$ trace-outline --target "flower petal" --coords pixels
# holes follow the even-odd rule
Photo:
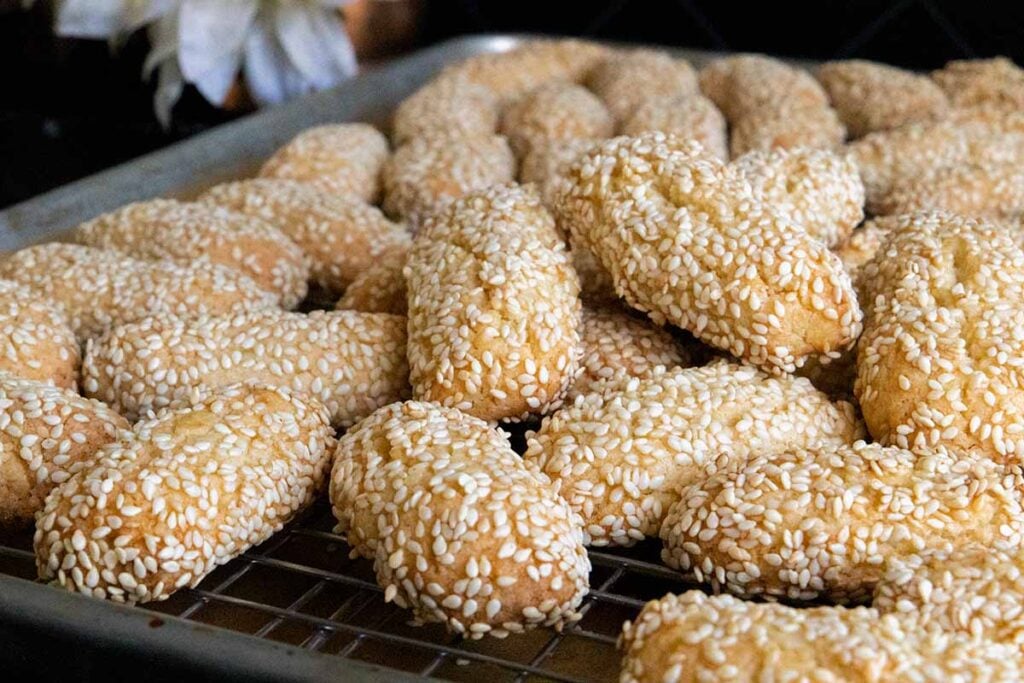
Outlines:
[[[184,79],[176,59],[171,58],[162,62],[159,69],[158,85],[154,97],[154,111],[163,128],[169,128],[174,105],[180,97],[184,87]]]
[[[188,82],[193,83],[208,100],[217,104],[223,102],[237,75],[241,62],[245,37],[251,26],[258,7],[256,0],[184,0],[181,6],[178,36],[178,58],[183,76]]]
[[[327,88],[355,72],[356,65],[354,51],[341,23],[341,19],[334,11],[295,4],[278,4],[275,24],[277,35],[290,61],[315,88]]]
[[[254,100],[261,105],[280,103],[295,95],[308,91],[309,87],[300,74],[290,63],[273,30],[273,12],[269,8],[262,10],[246,40],[245,49],[244,74],[247,87]]]
[[[55,28],[56,33],[63,36],[86,38],[111,38],[117,35],[121,28],[121,21],[126,5],[126,0],[66,0],[61,3],[56,17]]]

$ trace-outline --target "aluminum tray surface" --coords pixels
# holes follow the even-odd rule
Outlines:
[[[583,620],[562,632],[542,629],[500,640],[465,641],[446,633],[440,625],[409,627],[407,612],[384,602],[369,561],[349,559],[345,541],[333,533],[329,506],[323,501],[272,538],[212,573],[195,589],[181,590],[165,602],[130,608],[69,593],[32,582],[36,575],[29,534],[0,538],[0,679],[181,680],[185,677],[285,681],[345,680],[378,681],[428,677],[470,681],[609,681],[617,679],[619,664],[615,643],[623,621],[635,616],[645,601],[692,587],[657,561],[658,544],[652,541],[627,551],[592,551],[591,592],[585,603]],[[448,41],[363,74],[337,88],[230,123],[166,149],[0,211],[0,250],[56,239],[79,222],[132,201],[158,196],[186,197],[222,180],[250,175],[271,152],[304,128],[328,122],[367,121],[383,126],[395,105],[447,63],[476,54],[509,50],[523,39],[516,36],[475,36]],[[714,54],[670,50],[700,65]]]

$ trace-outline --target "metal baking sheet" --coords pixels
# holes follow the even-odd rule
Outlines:
[[[344,540],[331,532],[333,520],[323,500],[277,535],[212,573],[197,589],[181,590],[166,601],[132,609],[36,584],[30,536],[0,539],[0,670],[11,679],[35,678],[180,680],[185,677],[287,681],[349,680],[370,681],[442,678],[451,680],[534,681],[611,681],[617,678],[619,659],[614,645],[623,621],[634,616],[645,601],[692,587],[657,561],[658,545],[652,541],[628,551],[590,552],[594,570],[582,621],[560,633],[542,629],[503,640],[461,641],[437,625],[411,628],[406,612],[384,603],[369,562],[349,560]],[[240,119],[178,144],[0,211],[0,249],[9,250],[60,238],[79,222],[132,201],[158,196],[187,197],[219,181],[250,175],[271,152],[304,128],[328,122],[367,121],[385,127],[392,108],[444,65],[468,56],[511,49],[525,37],[494,35],[458,38],[373,69],[334,89]],[[715,54],[671,49],[699,66]]]

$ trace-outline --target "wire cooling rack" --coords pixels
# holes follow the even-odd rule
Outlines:
[[[619,664],[616,642],[623,620],[634,618],[645,601],[692,587],[676,573],[657,563],[658,544],[652,541],[625,551],[591,551],[591,590],[582,608],[583,619],[564,630],[540,629],[502,639],[465,640],[446,632],[442,625],[410,626],[410,613],[384,601],[369,560],[349,559],[349,547],[342,537],[332,532],[334,521],[327,503],[323,500],[272,538],[213,572],[196,588],[179,591],[165,602],[146,604],[148,609],[333,656],[357,660],[417,675],[456,681],[528,682],[553,681],[568,683],[617,680]],[[0,544],[0,572],[30,579],[36,575],[30,537],[26,534]]]

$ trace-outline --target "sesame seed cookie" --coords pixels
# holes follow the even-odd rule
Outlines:
[[[852,137],[856,138],[875,131],[897,128],[907,123],[928,122],[944,118],[949,114],[950,105],[945,93],[930,78],[906,70],[880,63],[862,60],[840,60],[826,63],[817,68],[815,75],[828,94],[831,103]]]
[[[253,179],[221,184],[208,190],[199,199],[206,203],[224,207],[265,221],[277,227],[300,247],[309,259],[312,279],[327,292],[338,295],[363,271],[377,262],[382,255],[393,249],[407,249],[412,239],[404,225],[390,221],[380,210],[356,197],[328,193],[297,181],[266,179]]]
[[[332,194],[353,195],[372,203],[377,201],[380,189],[379,178],[382,167],[389,154],[387,139],[373,126],[363,123],[343,123],[314,127],[300,133],[273,154],[260,169],[259,176],[264,177],[295,180],[305,182]]]
[[[658,131],[685,139],[695,139],[710,154],[723,161],[729,160],[727,126],[725,118],[712,101],[698,94],[647,98],[624,121],[619,132],[624,135],[635,136],[652,131]]]
[[[110,327],[150,315],[167,314],[187,316],[208,314],[213,315],[275,307],[277,300],[276,296],[260,288],[248,277],[227,267],[207,263],[179,264],[166,261],[144,261],[125,256],[117,252],[64,243],[49,243],[23,249],[0,262],[0,277],[20,282],[61,305],[67,315],[70,326],[80,341],[103,334]]]
[[[1024,453],[1024,307],[1024,251],[1005,229],[947,213],[919,213],[892,218],[894,228],[871,262],[862,267],[858,278],[867,293],[865,332],[859,343],[855,391],[871,435],[880,442],[913,449],[940,446],[978,450],[1000,461],[1019,462]]]
[[[774,373],[791,373],[811,356],[836,357],[855,342],[861,327],[861,313],[850,280],[839,259],[780,208],[760,197],[738,171],[704,154],[697,143],[650,132],[636,138],[622,137],[610,140],[581,157],[570,167],[571,179],[560,196],[556,212],[575,240],[591,250],[611,275],[617,292],[633,307],[645,312],[658,324],[670,322],[693,333],[700,340]]]
[[[867,221],[849,235],[843,242],[833,247],[833,251],[840,257],[847,271],[856,284],[858,274],[861,267],[870,261],[881,247],[887,235],[892,231],[889,224],[892,219],[887,217],[879,217]]]
[[[572,83],[556,82],[538,87],[514,101],[502,111],[500,132],[506,136],[511,147],[520,158],[534,149],[547,147],[555,143],[576,139],[600,139],[611,137],[614,132],[614,122],[609,112],[599,99],[584,87]]]
[[[385,590],[385,599],[412,610],[417,622],[440,622],[455,633],[474,639],[489,633],[497,638],[538,626],[562,626],[583,616],[577,611],[588,588],[590,566],[576,518],[544,477],[528,469],[510,446],[507,434],[455,409],[412,401],[382,408],[339,439],[329,491],[339,533],[346,533],[354,554],[373,559],[378,582]]]
[[[61,388],[76,389],[80,355],[78,342],[61,307],[53,301],[42,296],[25,285],[9,280],[0,280],[0,370],[26,379],[47,381]]]
[[[608,272],[598,261],[594,254],[585,246],[578,244],[573,244],[571,254],[572,264],[574,269],[579,277],[581,289],[580,296],[583,301],[591,305],[600,305],[613,304],[619,301],[611,276]]]
[[[909,615],[924,629],[935,628],[972,637],[979,637],[1020,647],[1024,646],[1024,558],[1019,547],[1000,543],[992,545],[959,543],[955,546],[893,559],[875,593],[873,605],[882,612]]]
[[[228,387],[199,398],[194,404],[136,424],[130,433],[96,451],[94,461],[51,492],[37,520],[34,544],[40,579],[76,592],[126,603],[164,600],[181,587],[194,587],[211,571],[280,530],[299,511],[312,502],[328,473],[334,439],[325,408],[281,388],[251,384]]]
[[[648,98],[663,97],[691,96],[698,93],[697,73],[686,60],[675,58],[662,51],[647,49],[616,51],[594,67],[587,77],[587,84],[603,101],[618,122],[626,121]]]
[[[405,318],[386,314],[349,311],[301,313],[267,310],[252,313],[188,320],[170,316],[151,317],[117,327],[88,345],[82,367],[82,387],[87,396],[101,399],[133,419],[187,399],[197,386],[221,387],[250,379],[307,393],[325,404],[335,426],[346,427],[386,404],[409,397]]]
[[[798,148],[749,152],[735,159],[731,165],[749,183],[755,194],[765,203],[786,214],[814,237],[832,246],[844,240],[863,219],[864,187],[855,164],[847,158],[828,150],[809,148]]]
[[[892,186],[878,204],[877,211],[882,214],[901,214],[927,210],[946,211],[963,215],[997,219],[1016,217],[1024,213],[1024,174],[1019,161],[968,163],[938,169],[925,175],[903,179]]]
[[[18,378],[5,372],[0,372],[0,493],[0,528],[10,528],[30,524],[35,513],[41,509],[47,494],[88,463],[96,450],[117,438],[119,430],[128,428],[130,423],[102,403],[83,398],[73,392],[38,381]]]
[[[476,136],[441,134],[435,136],[416,138],[398,148],[385,165],[383,172],[384,199],[383,208],[391,216],[408,220],[415,230],[426,216],[435,211],[440,211],[446,203],[472,192],[513,180],[516,174],[516,160],[504,137],[496,135],[480,135]]]
[[[166,259],[187,264],[205,262],[226,266],[249,276],[258,286],[279,296],[282,307],[294,308],[306,296],[309,267],[302,249],[273,225],[240,213],[202,204],[163,199],[155,199],[131,204],[79,225],[72,234],[79,244],[118,251],[134,258],[147,259]]]
[[[742,597],[762,596],[798,600],[826,599],[838,602],[855,602],[870,596],[890,561],[945,543],[973,541],[988,543],[998,539],[1014,543],[1024,541],[1024,510],[1016,490],[1022,483],[1020,475],[1006,474],[1002,466],[977,453],[917,452],[861,442],[851,445],[831,444],[803,449],[788,448],[762,452],[680,490],[662,525],[663,561],[719,591],[724,590]]]
[[[507,103],[543,84],[555,81],[580,82],[600,60],[608,54],[608,48],[593,42],[571,39],[539,39],[526,41],[514,49],[504,53],[475,55],[445,68],[440,74],[439,79],[459,78],[485,87],[497,96],[502,103]]]
[[[649,536],[656,536],[671,505],[678,499],[680,488],[701,481],[708,473],[749,455],[799,446],[850,444],[865,434],[852,405],[843,401],[833,402],[803,378],[769,376],[751,367],[720,362],[695,368],[654,368],[646,378],[626,378],[614,385],[604,385],[601,392],[585,395],[544,419],[538,432],[528,434],[524,460],[560,485],[560,493],[583,519],[587,545],[631,545]]]
[[[415,241],[404,272],[408,281],[409,357],[413,396],[419,400],[434,401],[486,420],[517,420],[550,411],[560,403],[576,373],[580,315],[579,282],[553,220],[531,188],[505,184],[463,197],[426,221]]]
[[[345,290],[344,294],[336,303],[335,310],[349,310],[385,313],[406,316],[408,309],[406,280],[403,272],[408,256],[408,248],[397,248],[387,252],[359,274]]]
[[[545,206],[553,210],[559,192],[571,165],[576,159],[595,145],[595,140],[578,138],[569,140],[562,140],[546,145],[532,148],[522,159],[518,176],[521,183],[534,183],[538,188]]]
[[[1018,111],[1024,107],[1024,71],[1010,60],[1003,56],[989,59],[955,60],[947,63],[942,69],[932,72],[931,77],[945,92],[955,106],[963,108],[981,106],[993,106],[1010,111]]]
[[[396,145],[402,145],[416,138],[449,134],[453,132],[470,136],[485,136],[494,133],[498,126],[500,111],[498,98],[489,88],[459,77],[445,77],[432,80],[400,103],[395,111],[392,122],[392,139]]]
[[[691,355],[666,329],[657,327],[648,321],[633,316],[620,308],[605,307],[598,309],[584,308],[580,333],[582,349],[579,375],[572,384],[566,398],[567,403],[573,402],[577,396],[596,391],[605,383],[634,377],[638,378],[647,377],[659,366],[668,367],[687,366],[691,364]]]
[[[938,632],[921,632],[912,621],[866,608],[823,607],[800,609],[774,603],[751,603],[727,595],[709,596],[696,590],[648,602],[636,620],[625,624],[619,646],[625,651],[620,679],[621,683],[704,683],[711,681],[840,681],[854,683],[909,681],[932,683],[982,681],[1007,683],[1020,678],[1020,657],[1012,648],[980,640],[970,640]]]
[[[731,128],[730,148],[732,156],[739,156],[751,150],[799,147],[834,148],[843,142],[846,132],[836,113],[829,105],[826,93],[813,77],[804,70],[761,55],[739,54],[714,61],[700,71],[700,87],[704,94],[715,103],[728,120]]]

